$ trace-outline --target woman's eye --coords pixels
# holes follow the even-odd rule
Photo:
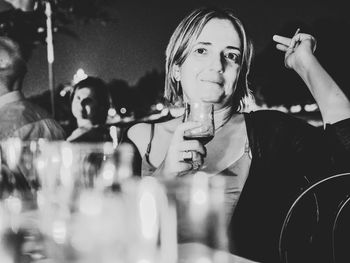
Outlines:
[[[200,54],[204,54],[208,51],[204,48],[197,48],[196,50],[195,48],[195,53]]]
[[[239,55],[235,53],[228,53],[224,55],[226,56],[225,57],[229,60],[236,62],[236,63],[239,62]]]

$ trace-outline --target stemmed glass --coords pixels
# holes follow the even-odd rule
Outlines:
[[[209,141],[213,139],[215,131],[214,124],[214,115],[213,104],[203,102],[199,101],[194,101],[185,105],[185,109],[184,122],[190,121],[199,122],[201,125],[198,127],[191,129],[185,131],[184,136],[184,140],[190,140],[195,139],[200,141],[204,145],[208,143]]]
[[[187,103],[185,106],[184,122],[190,121],[199,122],[201,126],[189,129],[184,132],[184,140],[196,140],[200,141],[203,145],[207,144],[209,141],[213,139],[215,131],[214,122],[214,109],[213,104],[201,102],[202,101],[192,101],[191,103]],[[185,162],[189,161],[192,163],[193,169],[197,170],[202,164],[198,160],[193,160],[193,154],[189,152],[190,158],[183,159]]]

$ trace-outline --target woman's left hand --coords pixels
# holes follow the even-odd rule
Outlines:
[[[295,69],[299,66],[300,67],[311,54],[312,56],[316,49],[316,39],[312,35],[304,33],[297,33],[291,38],[275,35],[273,37],[273,41],[277,42],[276,47],[278,50],[285,52],[285,67]]]

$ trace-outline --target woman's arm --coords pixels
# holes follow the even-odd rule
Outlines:
[[[275,35],[272,39],[277,42],[276,48],[285,52],[285,67],[294,69],[303,80],[309,89],[319,107],[323,120],[324,124],[331,124],[345,119],[350,118],[350,101],[333,79],[322,66],[314,55],[314,53],[316,46],[316,41],[314,37],[308,34],[298,33],[292,39]]]

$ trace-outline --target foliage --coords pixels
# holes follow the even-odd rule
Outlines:
[[[32,50],[37,44],[46,44],[46,21],[47,17],[45,13],[45,0],[37,1],[33,10],[25,12],[20,9],[11,9],[0,13],[0,35],[11,37],[19,43],[22,47],[24,54],[27,59],[29,58]],[[104,24],[117,21],[116,19],[109,14],[107,10],[108,6],[114,0],[54,0],[49,1],[52,12],[51,16],[53,28],[53,32],[68,35],[72,37],[77,37],[76,33],[70,29],[70,25],[75,21],[81,21],[84,23],[96,22]]]
[[[113,2],[113,0],[55,0],[53,5],[56,12],[56,16],[67,19],[68,18],[72,18],[81,19],[86,22],[90,22],[94,20],[102,23],[106,23],[116,20],[110,16],[110,14],[102,7],[107,6]]]
[[[153,71],[146,72],[144,76],[140,78],[135,86],[130,87],[126,81],[120,80],[115,79],[110,82],[109,86],[113,102],[120,115],[120,108],[125,108],[127,111],[127,115],[132,113],[136,118],[141,118],[146,116],[150,114],[151,109],[152,105],[162,101],[163,97],[164,81],[164,73],[160,73],[155,70],[151,70]]]

